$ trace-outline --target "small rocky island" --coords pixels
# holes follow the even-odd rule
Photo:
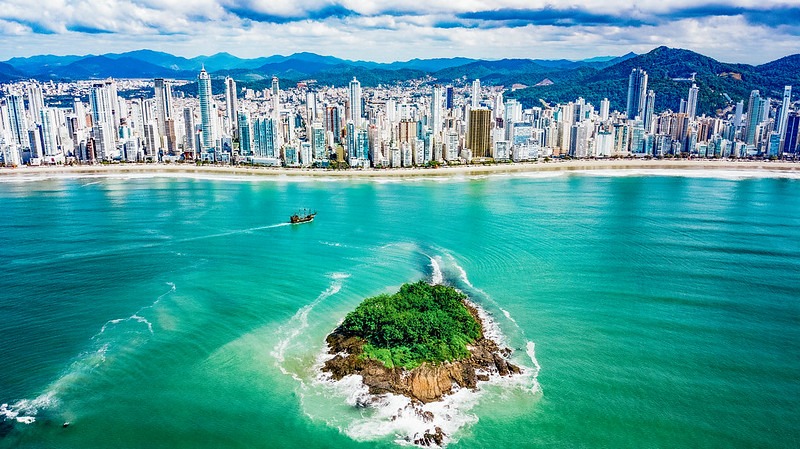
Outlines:
[[[512,351],[485,337],[485,326],[475,308],[467,300],[466,295],[451,287],[443,285],[431,285],[422,281],[403,285],[398,293],[391,295],[381,295],[364,300],[326,339],[332,358],[326,361],[322,369],[337,381],[348,375],[360,375],[372,395],[391,393],[406,396],[419,405],[440,400],[456,389],[476,389],[479,381],[488,381],[491,376],[507,376],[521,373],[521,369],[507,360]],[[444,434],[438,427],[413,442],[420,445],[442,445]]]

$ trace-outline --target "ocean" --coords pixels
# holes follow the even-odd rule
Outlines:
[[[648,448],[659,447],[800,448],[800,178],[766,173],[611,171],[404,179],[267,178],[139,175],[1,178],[0,185],[0,448],[393,448],[437,424],[447,433],[449,448],[525,447]],[[445,282],[462,290],[486,313],[492,335],[513,350],[512,360],[523,367],[524,375],[481,384],[478,392],[461,390],[442,403],[428,405],[437,418],[431,424],[404,410],[406,399],[388,396],[366,408],[358,378],[334,383],[318,376],[327,334],[365,297],[396,291],[401,284],[422,279]],[[313,223],[288,225],[288,216],[304,206],[319,212]]]

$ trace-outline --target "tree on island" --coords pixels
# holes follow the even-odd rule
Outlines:
[[[411,284],[404,284],[398,293],[391,295],[385,294],[366,299],[352,312],[347,315],[340,328],[343,334],[362,338],[366,342],[363,348],[363,357],[379,360],[388,368],[399,367],[411,370],[425,362],[436,363],[458,360],[471,357],[467,346],[482,337],[481,325],[463,302],[467,297],[455,289],[444,285],[431,285],[421,281]]]

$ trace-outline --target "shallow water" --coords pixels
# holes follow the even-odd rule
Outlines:
[[[497,333],[514,351],[513,360],[527,368],[525,378],[482,385],[480,393],[462,392],[434,407],[451,438],[449,447],[799,447],[800,382],[800,205],[798,180],[732,175],[645,176],[627,171],[424,180],[253,180],[131,176],[40,179],[0,183],[0,267],[1,402],[0,447],[118,448],[151,447],[392,447],[427,426],[410,416],[390,421],[404,399],[387,397],[383,408],[358,408],[358,383],[332,385],[317,377],[326,335],[363,297],[396,290],[403,282],[438,278],[465,291],[492,319]],[[292,226],[283,224],[301,206],[319,211],[314,223]]]

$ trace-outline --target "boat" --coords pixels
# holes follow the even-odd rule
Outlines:
[[[304,211],[299,211],[290,217],[290,224],[298,224],[310,222],[315,218],[316,212],[310,212],[303,210]]]

